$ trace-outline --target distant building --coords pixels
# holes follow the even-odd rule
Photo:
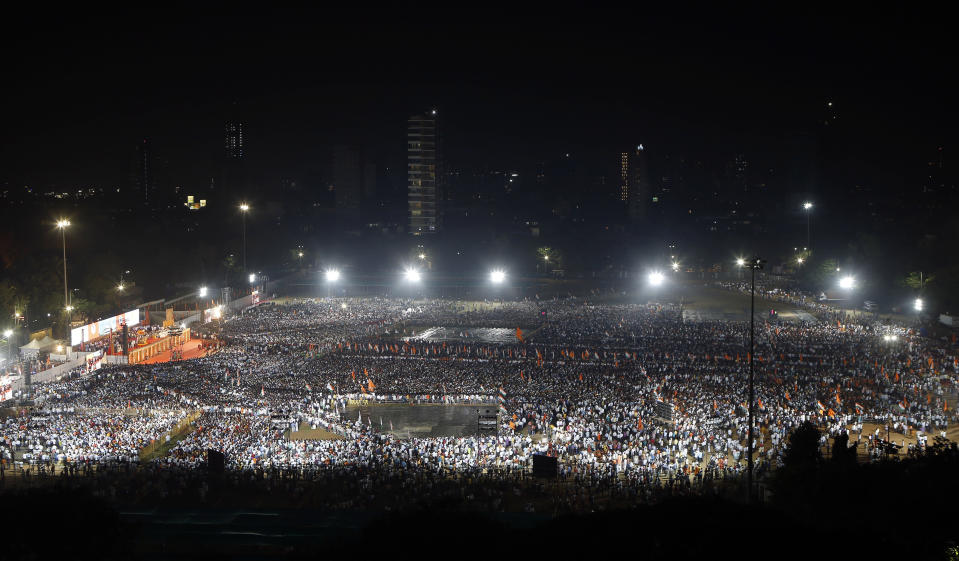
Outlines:
[[[368,159],[362,150],[346,145],[336,145],[333,149],[333,155],[332,170],[335,206],[339,209],[357,209],[371,203],[376,198],[376,165]]]
[[[647,208],[650,196],[650,181],[644,144],[639,144],[634,150],[620,152],[619,200],[625,208],[631,221],[645,220]]]
[[[243,123],[239,122],[228,122],[225,126],[225,154],[227,159],[241,160],[244,156],[244,144]]]
[[[243,122],[236,120],[232,120],[225,123],[224,132],[224,156],[220,178],[216,186],[219,190],[218,195],[221,199],[243,197],[248,196],[249,179],[247,175],[245,146],[246,142],[245,128]]]
[[[441,208],[445,186],[442,157],[442,143],[435,110],[425,114],[411,116],[408,121],[408,161],[407,165],[408,191],[409,232],[414,235],[433,234],[441,229]]]
[[[153,175],[153,157],[150,143],[147,138],[136,145],[132,160],[131,173],[131,182],[133,201],[147,207],[156,206],[155,181]]]

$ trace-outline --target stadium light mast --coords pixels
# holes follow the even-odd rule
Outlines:
[[[239,208],[241,212],[242,220],[243,246],[243,269],[245,273],[247,269],[246,256],[246,230],[245,221],[247,212],[250,210],[250,206],[245,202],[240,204]]]
[[[71,308],[69,302],[67,283],[67,267],[66,260],[65,237],[65,229],[71,225],[70,220],[62,219],[56,222],[56,227],[61,230],[63,253],[63,267],[64,289],[64,309],[69,312]]]
[[[814,206],[813,202],[807,201],[803,203],[803,208],[806,212],[807,220],[807,248],[811,248],[811,239],[810,235],[811,229],[810,225],[811,215],[811,211]]]
[[[754,427],[754,331],[755,315],[754,311],[755,291],[755,272],[763,268],[765,261],[757,257],[752,257],[746,265],[751,269],[751,279],[750,332],[749,369],[748,398],[748,445],[747,468],[747,487],[748,499],[750,503],[754,500],[753,487],[753,474],[754,466],[753,458],[754,446],[753,441]]]

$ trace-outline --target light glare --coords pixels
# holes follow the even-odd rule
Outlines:
[[[335,269],[326,270],[325,277],[328,282],[334,282],[340,279],[340,272]]]
[[[504,282],[506,276],[504,271],[500,270],[493,270],[490,274],[491,281],[495,284],[500,284]]]
[[[657,271],[653,271],[648,276],[648,280],[651,286],[659,286],[663,283],[665,278],[662,272]]]
[[[847,276],[840,279],[839,284],[840,288],[845,289],[850,289],[854,287],[856,282],[854,277],[850,276]]]
[[[417,269],[410,268],[405,271],[405,279],[409,282],[419,282],[421,277],[420,273]]]

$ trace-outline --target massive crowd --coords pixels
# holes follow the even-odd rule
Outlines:
[[[509,481],[527,477],[534,453],[557,455],[561,478],[579,483],[562,500],[571,505],[587,501],[580,493],[616,488],[630,498],[660,491],[683,492],[738,475],[743,469],[747,435],[746,385],[748,323],[728,321],[684,322],[677,306],[653,304],[608,305],[574,299],[508,302],[468,309],[453,301],[372,299],[307,300],[259,306],[223,323],[219,339],[226,344],[216,355],[177,363],[106,367],[87,376],[37,387],[38,408],[0,424],[0,447],[6,466],[137,463],[139,449],[165,435],[190,412],[199,412],[192,430],[144,469],[185,471],[203,466],[208,448],[223,451],[232,473],[295,473],[299,481],[338,481],[361,472],[370,487],[398,485],[414,494],[451,487],[449,481]],[[886,432],[867,432],[866,426],[887,427],[900,440],[943,434],[955,416],[949,404],[959,367],[954,349],[898,326],[836,322],[831,315],[828,322],[758,324],[755,343],[757,454],[760,473],[780,463],[788,432],[806,420],[816,422],[827,436],[847,432],[874,454]],[[499,433],[466,437],[404,438],[357,416],[349,401],[416,403],[484,402],[501,406]],[[513,342],[492,344],[466,339],[431,341],[404,336],[412,326],[527,328]],[[289,440],[277,418],[324,430],[334,437],[322,440]],[[488,493],[490,504],[502,499],[502,488]],[[370,489],[367,506],[384,500]]]

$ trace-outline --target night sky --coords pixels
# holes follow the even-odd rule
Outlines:
[[[956,121],[949,88],[952,46],[942,18],[920,19],[887,13],[879,20],[812,10],[787,16],[732,11],[679,17],[640,16],[555,20],[525,18],[452,25],[435,20],[355,23],[355,18],[316,20],[312,18],[191,19],[190,23],[155,20],[35,20],[9,24],[0,40],[6,55],[0,181],[12,185],[126,185],[132,144],[150,137],[156,155],[167,160],[173,181],[189,186],[207,183],[222,152],[222,126],[231,115],[247,123],[247,154],[267,175],[295,177],[307,172],[329,144],[348,141],[370,147],[381,161],[402,166],[405,156],[405,118],[434,105],[443,112],[450,167],[501,169],[571,151],[598,166],[619,148],[641,142],[698,158],[726,158],[739,151],[761,165],[777,166],[796,156],[791,139],[814,133],[827,101],[833,101],[852,139],[850,146],[864,162],[882,163],[885,174],[906,175],[944,144],[948,158]]]

